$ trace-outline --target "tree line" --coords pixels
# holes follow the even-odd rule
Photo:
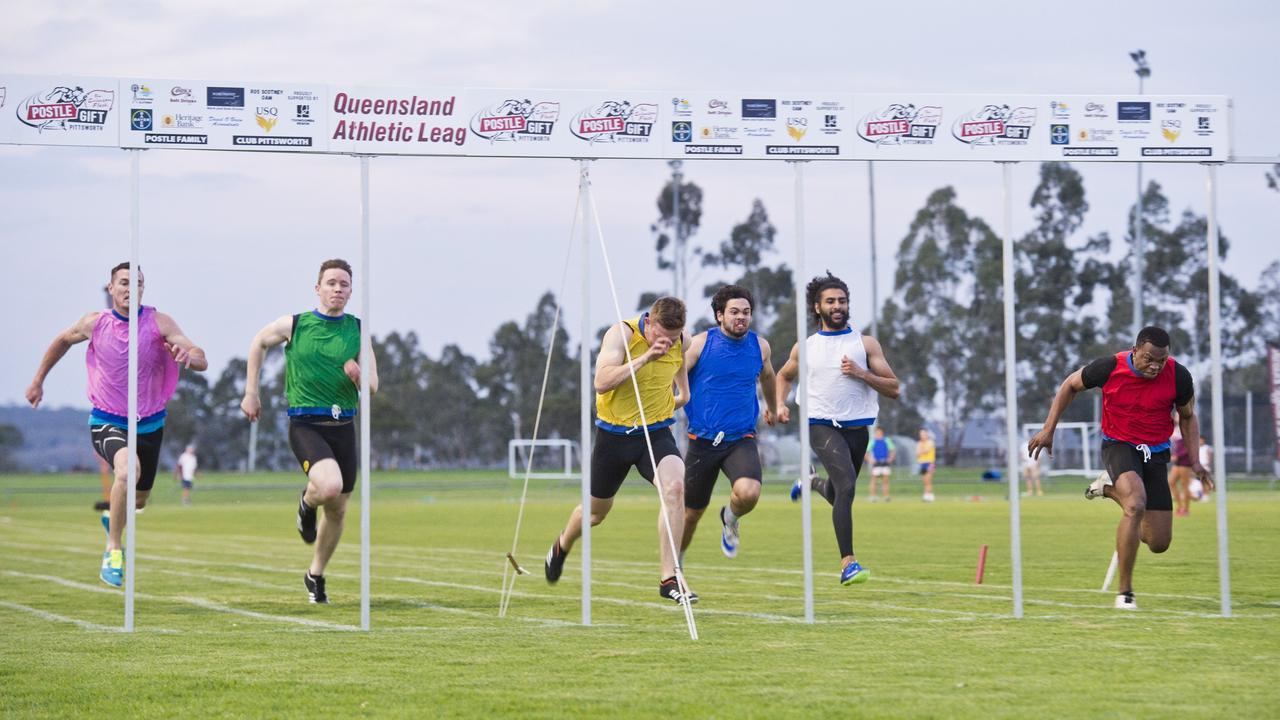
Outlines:
[[[1078,236],[1089,208],[1082,176],[1067,163],[1044,163],[1029,201],[1035,225],[1015,242],[1016,337],[1019,422],[1041,421],[1059,381],[1086,360],[1130,345],[1134,309],[1132,239],[1136,222],[1141,222],[1146,245],[1144,319],[1170,330],[1175,356],[1193,367],[1208,356],[1206,218],[1187,209],[1176,215],[1160,185],[1152,180],[1144,189],[1141,218],[1134,205],[1118,239],[1125,252],[1114,258],[1111,233]],[[892,434],[911,434],[927,421],[939,429],[938,446],[943,462],[955,461],[966,425],[974,418],[1004,416],[1002,242],[986,221],[965,211],[955,188],[944,185],[930,194],[896,249],[893,289],[879,312],[879,338],[904,387],[900,401],[881,404],[881,421]],[[489,359],[474,358],[455,345],[446,345],[434,359],[421,348],[418,334],[394,332],[373,339],[382,388],[372,399],[373,462],[385,468],[488,466],[503,461],[510,437],[531,437],[551,330],[557,330],[540,436],[577,438],[579,430],[579,358],[555,312],[555,296],[547,291],[525,318],[500,324],[489,342]],[[756,299],[753,326],[783,358],[796,339],[794,283],[807,282],[777,258],[778,231],[758,198],[725,238],[706,244],[692,242],[700,228],[704,194],[695,182],[667,183],[658,194],[653,232],[657,269],[685,278],[690,261],[718,277],[689,302],[692,330],[711,326],[707,298],[728,282],[750,288]],[[234,358],[215,380],[184,371],[165,426],[173,448],[191,440],[201,446],[203,467],[236,469],[248,454],[249,428],[239,408],[245,376],[245,360]],[[1233,371],[1227,374],[1228,392],[1265,391],[1265,346],[1280,343],[1280,260],[1264,267],[1253,292],[1225,271],[1221,279],[1224,357]],[[256,442],[259,468],[292,467],[284,416],[282,355],[273,351],[263,368],[263,417]],[[1093,419],[1088,403],[1071,406],[1067,420]],[[641,294],[636,307],[643,309],[668,290]],[[1229,253],[1230,240],[1220,227],[1222,259]],[[1198,376],[1198,394],[1208,393],[1207,384]]]

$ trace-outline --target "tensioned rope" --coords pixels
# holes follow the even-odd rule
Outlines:
[[[628,365],[631,382],[639,411],[641,427],[643,431],[660,503],[660,512],[673,560],[678,589],[683,599],[680,603],[683,609],[691,639],[698,640],[696,624],[693,616],[691,604],[687,599],[690,594],[683,572],[667,509],[663,484],[656,460],[629,343],[623,337],[622,342]],[[591,191],[591,183],[588,177],[584,182],[585,205],[590,210],[599,242],[620,333],[626,329],[619,302],[617,291],[601,224]],[[585,521],[590,521],[589,508],[584,508]]]
[[[499,618],[505,618],[516,580],[520,574],[530,574],[517,562],[516,557],[534,456],[540,428],[540,424],[559,325],[561,303],[565,290],[575,236],[582,213],[582,201],[583,189],[580,185],[571,228],[559,290],[555,297],[555,309],[549,336],[543,375],[529,448],[526,454],[523,484],[511,548],[505,559],[502,589],[500,595]],[[580,458],[580,463],[586,463],[586,458]]]

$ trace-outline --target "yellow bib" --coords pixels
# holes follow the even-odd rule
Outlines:
[[[646,364],[636,371],[636,379],[645,410],[645,418],[650,426],[673,418],[675,409],[673,383],[675,376],[683,364],[682,339],[673,344],[665,355]],[[623,383],[604,393],[597,393],[596,409],[599,420],[617,428],[628,429],[641,426],[641,416],[636,400],[636,393],[629,376]],[[624,322],[632,331],[628,346],[632,359],[637,358],[646,353],[650,346],[640,329],[642,318],[638,317]]]

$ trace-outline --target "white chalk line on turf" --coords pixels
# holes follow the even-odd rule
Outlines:
[[[45,620],[72,624],[86,630],[109,632],[122,632],[122,628],[118,626],[107,626],[42,610],[25,605],[4,600],[0,600],[0,606],[28,613]]]
[[[284,615],[269,614],[235,608],[202,598],[187,596],[166,596],[135,592],[135,598],[139,599],[183,603],[219,612],[244,616],[274,622],[282,622],[329,630],[358,631],[358,627]],[[41,580],[74,589],[99,593],[119,594],[119,590],[107,588],[80,582],[57,576],[6,570],[4,574],[13,577]]]

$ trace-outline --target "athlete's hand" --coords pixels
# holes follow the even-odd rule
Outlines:
[[[764,419],[767,425],[774,426],[775,422],[774,414],[772,410],[767,407],[764,410]]]
[[[668,338],[664,336],[658,338],[650,347],[643,357],[645,362],[653,361],[665,355],[671,349],[673,342]]]
[[[242,400],[240,407],[247,418],[251,421],[257,421],[261,413],[261,405],[259,397],[255,394],[246,394]]]
[[[42,383],[38,381],[33,381],[27,389],[25,393],[25,398],[33,408],[37,407],[42,400],[43,394]]]
[[[347,377],[356,385],[357,389],[360,385],[361,371],[359,365],[355,359],[350,359],[344,363],[343,370]]]
[[[786,404],[782,404],[777,408],[776,414],[777,422],[784,424],[789,423],[790,417],[790,409]]]
[[[1047,450],[1049,457],[1052,457],[1053,435],[1053,431],[1047,429],[1043,429],[1038,433],[1032,437],[1028,443],[1028,456],[1033,459],[1038,459],[1041,450]]]
[[[852,361],[847,356],[843,356],[841,362],[841,372],[845,375],[855,379],[861,379],[867,373],[864,369]]]
[[[1206,491],[1211,491],[1215,489],[1212,472],[1198,461],[1193,463],[1192,470],[1196,477],[1200,479]]]

